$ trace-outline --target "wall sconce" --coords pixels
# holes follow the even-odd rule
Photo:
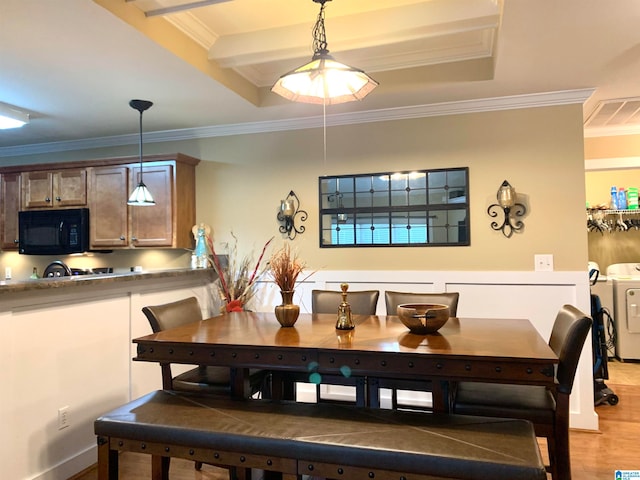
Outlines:
[[[305,227],[300,225],[296,226],[296,217],[300,216],[298,220],[301,222],[306,220],[308,216],[307,212],[300,209],[300,202],[294,191],[290,191],[286,199],[281,200],[280,210],[277,215],[278,221],[285,223],[279,227],[280,233],[286,233],[289,239],[293,240],[297,234],[301,234],[305,231]]]
[[[489,206],[487,212],[492,218],[496,218],[501,211],[504,215],[504,219],[501,225],[496,221],[491,222],[492,229],[497,230],[501,230],[505,237],[510,238],[514,231],[520,231],[524,226],[522,220],[512,219],[512,215],[516,217],[521,217],[526,214],[526,207],[520,203],[516,203],[516,190],[505,180],[498,190],[497,195],[498,203]]]

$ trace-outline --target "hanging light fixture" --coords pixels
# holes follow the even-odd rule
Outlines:
[[[324,13],[325,3],[331,0],[312,0],[321,5],[319,14],[313,30],[313,41],[314,55],[310,62],[281,76],[271,90],[289,100],[296,102],[330,105],[348,102],[362,99],[376,87],[378,83],[361,70],[338,62],[328,53],[324,21]]]
[[[142,120],[143,112],[148,109],[154,104],[150,101],[133,99],[128,104],[134,109],[138,110],[140,114],[139,121],[140,140],[139,145],[140,171],[140,179],[138,184],[129,197],[127,204],[131,206],[152,206],[156,204],[153,198],[147,187],[143,181],[143,152],[142,129]]]

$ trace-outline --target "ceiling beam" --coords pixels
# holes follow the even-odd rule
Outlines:
[[[145,14],[146,17],[161,16],[169,14],[193,9],[212,5],[226,2],[231,0],[201,0],[198,1],[162,8],[146,11]]]

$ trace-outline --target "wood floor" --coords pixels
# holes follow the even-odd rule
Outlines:
[[[571,431],[570,438],[573,480],[613,480],[615,470],[640,470],[640,457],[637,452],[640,441],[640,363],[621,362],[610,362],[609,379],[606,383],[621,400],[614,406],[607,404],[597,406],[596,411],[599,416],[600,432]],[[201,472],[195,471],[193,462],[179,459],[171,459],[170,480],[228,480],[227,470],[205,465]],[[126,453],[120,456],[120,480],[137,480],[150,478],[149,456]],[[76,476],[71,480],[97,480],[97,474],[94,467]]]

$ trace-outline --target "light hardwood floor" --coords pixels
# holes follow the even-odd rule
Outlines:
[[[609,380],[605,382],[621,400],[614,406],[605,404],[595,407],[599,417],[599,432],[572,431],[570,435],[573,480],[613,480],[615,470],[640,470],[640,457],[637,452],[640,442],[640,363],[621,362],[609,362]],[[178,459],[171,460],[170,480],[229,480],[226,470],[206,465],[200,472],[194,470],[194,462]],[[150,478],[149,456],[126,453],[120,456],[120,480],[137,480]],[[94,467],[76,476],[71,480],[97,480],[97,475]],[[541,449],[544,453],[547,449],[541,444]]]

